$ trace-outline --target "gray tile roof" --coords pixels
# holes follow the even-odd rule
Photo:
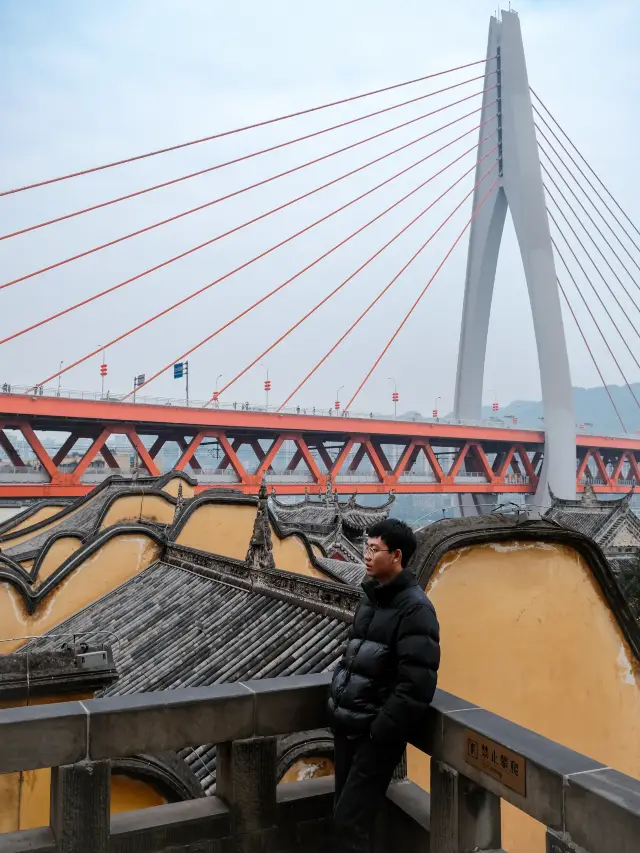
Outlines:
[[[348,562],[343,560],[327,558],[318,558],[317,563],[330,574],[336,575],[349,584],[353,586],[359,586],[366,577],[366,571],[363,563]]]
[[[546,517],[550,519],[595,539],[599,530],[608,523],[610,516],[610,512],[599,509],[575,509],[553,508],[547,513]]]
[[[166,563],[157,563],[57,627],[53,633],[82,633],[84,641],[93,642],[92,632],[107,629],[118,638],[113,650],[120,678],[102,695],[118,695],[174,688],[211,685],[220,682],[327,671],[333,667],[341,655],[347,629],[345,622],[281,600]],[[215,791],[215,744],[206,744],[198,748],[182,750],[180,754],[199,779],[206,795]],[[39,648],[55,648],[59,640],[45,637],[30,645]]]
[[[349,527],[356,535],[362,535],[377,522],[387,518],[391,507],[395,499],[393,495],[383,504],[379,506],[359,505],[354,496],[345,501],[340,501],[336,493],[315,498],[307,495],[303,500],[289,503],[284,503],[272,495],[270,501],[270,509],[281,525],[295,526],[305,529],[311,527],[317,529],[324,528],[327,532],[343,523]]]

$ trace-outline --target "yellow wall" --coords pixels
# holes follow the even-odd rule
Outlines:
[[[193,486],[177,477],[174,477],[168,481],[162,489],[165,492],[177,498],[178,494],[179,484],[182,483],[182,493],[184,498],[188,499],[194,496],[195,490]]]
[[[272,527],[271,531],[274,561],[277,568],[286,571],[317,578],[327,580],[327,576],[312,565],[302,540],[295,535],[280,539]]]
[[[51,772],[49,767],[37,770],[8,774],[0,776],[0,833],[35,828],[48,825],[50,814],[50,786]],[[111,780],[111,810],[112,814],[166,804],[167,799],[151,785],[141,780],[122,774],[114,774]]]
[[[178,544],[221,555],[243,560],[246,556],[252,534],[257,508],[251,505],[217,504],[202,504],[191,514],[177,539]]]
[[[126,495],[116,499],[109,508],[102,522],[100,529],[105,529],[120,522],[129,521],[138,521],[140,517],[145,521],[151,521],[161,523],[170,524],[173,520],[175,512],[175,506],[169,501],[158,495]]]
[[[33,614],[28,613],[19,592],[6,582],[0,582],[0,640],[10,638],[31,635],[41,636],[67,618],[120,585],[141,571],[158,558],[161,547],[144,534],[130,535],[123,534],[112,539],[79,566],[40,603]],[[22,645],[23,641],[0,642],[1,653],[9,653]]]
[[[442,657],[439,686],[478,705],[637,778],[640,777],[640,750],[629,747],[640,742],[640,670],[589,568],[576,552],[561,545],[516,542],[469,547],[447,553],[437,568],[427,590],[437,610],[441,628]],[[535,853],[544,847],[544,828],[505,804],[503,847],[513,853]],[[412,750],[408,756],[409,776],[418,784],[428,789],[428,759]]]
[[[290,767],[281,779],[279,784],[285,784],[292,782],[305,781],[309,779],[334,775],[334,764],[329,758],[321,757],[308,756],[297,761]]]
[[[69,557],[84,543],[77,537],[68,536],[70,537],[61,537],[53,542],[51,546],[47,551],[38,571],[36,582],[37,587],[47,578]]]
[[[236,504],[203,504],[192,513],[177,539],[178,544],[221,555],[244,560],[248,550],[257,510],[256,506]],[[271,532],[274,560],[277,568],[283,570],[326,580],[326,575],[312,566],[303,543],[299,537],[293,536],[281,540],[272,528]]]
[[[13,832],[19,828],[19,814],[20,810],[19,799],[19,787],[20,773],[11,773],[0,775],[0,833]]]
[[[62,504],[60,505],[51,505],[40,508],[27,519],[6,530],[3,535],[5,535],[30,527],[35,524],[53,516],[68,505]]]
[[[116,774],[111,777],[111,799],[110,808],[111,814],[140,809],[167,804],[167,799],[149,784],[144,781],[122,774]]]

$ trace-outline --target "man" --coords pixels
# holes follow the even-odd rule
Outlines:
[[[439,627],[434,608],[407,565],[417,546],[415,534],[407,524],[395,519],[387,519],[370,528],[365,551],[367,578],[362,585],[364,593],[356,610],[344,655],[334,673],[328,706],[335,743],[335,769],[334,850],[346,853],[363,853],[370,849],[369,831],[382,803],[394,770],[401,759],[408,740],[422,728],[435,691],[440,658]]]

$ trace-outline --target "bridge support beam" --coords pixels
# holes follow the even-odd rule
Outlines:
[[[486,93],[483,109],[481,139],[495,129],[499,144],[496,154],[501,181],[498,192],[484,205],[471,227],[454,408],[456,418],[479,419],[481,415],[484,370],[490,313],[498,257],[507,207],[511,212],[523,263],[533,318],[540,372],[546,433],[544,464],[535,499],[536,505],[549,502],[548,485],[560,498],[575,498],[575,432],[570,372],[530,96],[524,50],[519,20],[516,12],[502,12],[502,19],[491,18],[486,68],[487,89],[497,82],[498,103],[493,105],[496,90]],[[480,146],[477,158],[483,158],[495,143],[492,138]],[[481,192],[476,189],[474,206],[480,202]],[[485,161],[478,169],[488,167]]]

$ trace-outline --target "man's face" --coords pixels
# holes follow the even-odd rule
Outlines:
[[[380,537],[368,538],[364,551],[365,565],[368,576],[383,581],[389,579],[401,569],[401,550],[390,551],[388,547]]]

